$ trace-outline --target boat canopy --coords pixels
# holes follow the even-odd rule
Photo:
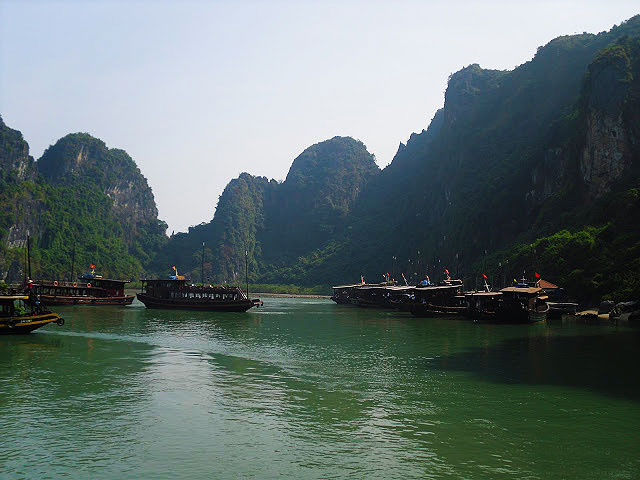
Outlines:
[[[537,287],[528,287],[524,288],[518,287],[508,287],[501,290],[500,291],[504,293],[521,293],[528,294],[532,295],[542,291],[542,289]]]
[[[1,296],[0,297],[0,302],[12,302],[16,300],[28,300],[29,298],[28,296],[20,295],[3,296],[5,295]]]

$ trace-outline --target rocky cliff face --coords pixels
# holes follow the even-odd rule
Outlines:
[[[0,277],[13,281],[23,279],[24,242],[28,233],[33,238],[33,274],[39,277],[60,278],[68,276],[74,244],[77,246],[76,266],[86,263],[98,263],[101,273],[114,276],[135,278],[150,261],[166,240],[164,233],[166,225],[157,219],[157,210],[151,190],[132,159],[123,150],[107,149],[103,142],[86,134],[68,135],[49,148],[37,163],[28,154],[28,146],[20,133],[7,127],[3,122],[0,126],[0,203],[4,206],[0,214]]]
[[[586,124],[586,137],[580,160],[580,171],[590,197],[597,198],[609,192],[615,182],[619,180],[630,168],[634,159],[638,154],[637,150],[639,143],[635,129],[640,115],[637,95],[639,78],[637,78],[640,61],[640,43],[626,39],[620,43],[602,52],[590,66],[583,93],[583,107]]]
[[[24,188],[19,187],[26,181],[31,181],[35,179],[34,159],[29,155],[29,146],[19,131],[9,128],[0,117],[0,201],[2,205],[2,213],[0,213],[0,239],[6,247],[15,248],[24,246],[27,234],[33,230],[33,216],[29,214],[39,210],[36,192],[37,187],[32,184]]]
[[[32,179],[34,174],[34,163],[33,159],[29,154],[29,147],[27,143],[23,138],[21,132],[8,127],[0,115],[0,177],[6,181],[16,183],[28,179]]]
[[[209,223],[191,228],[188,234],[179,234],[172,237],[166,250],[167,263],[170,254],[198,279],[199,273],[198,259],[202,241],[211,249],[213,257],[212,275],[218,280],[236,281],[243,276],[245,247],[248,252],[251,275],[254,280],[291,265],[302,255],[322,246],[335,234],[341,233],[346,219],[369,180],[379,173],[374,158],[362,143],[348,137],[336,137],[307,148],[293,162],[284,183],[244,173],[229,183],[220,197],[213,220]]]
[[[124,150],[107,148],[104,142],[87,134],[77,133],[65,136],[46,150],[37,163],[38,171],[50,185],[65,186],[82,184],[103,191],[112,201],[112,213],[120,221],[129,237],[134,237],[140,224],[157,222],[158,213],[153,194],[145,178],[129,155]]]

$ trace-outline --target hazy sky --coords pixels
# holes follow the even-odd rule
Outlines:
[[[606,30],[639,12],[638,1],[388,1],[267,1],[115,2],[0,0],[0,112],[8,126],[22,131],[36,160],[45,148],[67,133],[84,131],[104,140],[108,147],[124,148],[135,160],[153,189],[161,218],[176,232],[212,218],[217,200],[226,184],[242,172],[283,180],[294,158],[310,145],[337,135],[359,138],[377,158],[379,167],[389,164],[400,142],[426,127],[436,110],[442,106],[448,75],[473,62],[486,68],[510,69],[531,59],[537,48],[559,35]]]

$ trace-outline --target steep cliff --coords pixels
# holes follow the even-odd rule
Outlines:
[[[611,281],[583,282],[580,275],[589,276],[581,266],[591,261],[579,252],[592,254],[594,259],[598,248],[611,253],[609,268],[606,261],[594,262],[605,276],[614,269],[628,271],[628,266],[639,262],[632,252],[638,241],[623,218],[635,218],[638,178],[638,74],[635,60],[640,28],[640,17],[635,17],[608,32],[559,37],[540,49],[532,60],[511,71],[485,70],[474,64],[450,76],[443,109],[436,114],[429,128],[401,145],[392,163],[370,182],[359,197],[358,206],[346,222],[349,233],[341,236],[337,250],[317,250],[326,259],[308,270],[316,281],[345,281],[357,279],[362,272],[367,278],[378,279],[381,271],[409,272],[412,277],[429,273],[432,277],[441,275],[444,266],[470,278],[483,268],[497,276],[522,275],[522,270],[542,269],[585,299],[616,290]],[[301,283],[312,279],[303,273],[297,277]],[[551,240],[532,246],[546,235]],[[508,273],[503,264],[510,259]],[[616,275],[617,282],[629,286]]]
[[[59,186],[83,185],[104,192],[111,200],[111,210],[114,216],[118,218],[124,229],[125,234],[131,240],[137,235],[139,226],[156,223],[158,214],[151,188],[135,163],[124,150],[107,148],[104,142],[87,134],[76,133],[65,136],[47,149],[37,163],[38,171],[50,185]]]
[[[16,281],[22,276],[23,248],[27,232],[33,237],[33,275],[40,277],[70,277],[72,251],[76,245],[76,272],[86,264],[95,262],[102,273],[120,277],[137,277],[144,268],[149,266],[151,259],[166,241],[164,234],[167,225],[157,219],[157,211],[151,189],[131,158],[123,150],[107,149],[103,142],[86,134],[68,135],[46,150],[40,160],[34,163],[28,155],[28,146],[19,132],[9,129],[2,123],[2,145],[0,151],[2,162],[2,181],[0,189],[4,207],[0,221],[0,236],[4,261],[0,261],[0,277]]]
[[[158,258],[158,268],[177,262],[196,279],[200,278],[200,270],[202,241],[206,243],[205,254],[205,275],[220,281],[237,281],[244,277],[246,248],[252,280],[281,281],[287,278],[286,270],[298,261],[299,257],[324,246],[334,237],[343,233],[348,216],[369,180],[379,173],[374,158],[362,143],[348,137],[335,137],[309,147],[294,160],[285,181],[281,183],[244,173],[229,183],[220,197],[212,222],[189,228],[189,233],[172,236],[167,247]]]

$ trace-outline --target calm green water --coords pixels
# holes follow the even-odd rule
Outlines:
[[[58,308],[67,321],[64,327],[48,326],[28,336],[0,338],[0,478],[274,478],[464,478],[473,479],[640,478],[640,331],[627,328],[562,322],[528,326],[481,325],[460,320],[416,319],[403,314],[338,306],[327,300],[266,299],[265,307],[242,314],[216,314],[146,310],[137,302],[132,307]]]

